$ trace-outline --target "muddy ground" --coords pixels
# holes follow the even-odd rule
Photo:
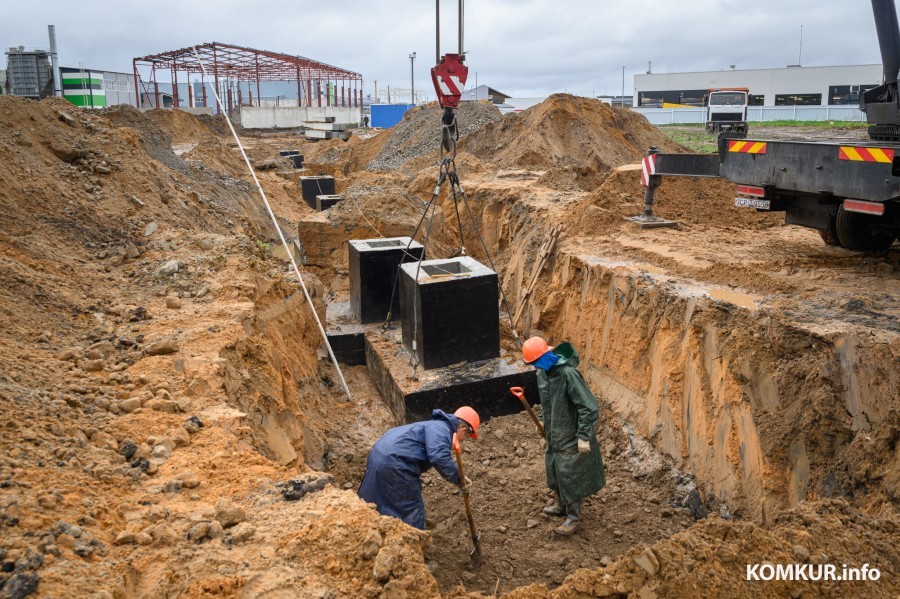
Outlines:
[[[635,230],[622,217],[640,212],[642,194],[634,164],[651,144],[679,152],[679,145],[632,113],[562,94],[522,114],[497,118],[487,106],[473,112],[484,121],[460,141],[459,175],[514,310],[526,303],[518,334],[573,341],[582,356],[581,370],[601,403],[600,441],[609,485],[586,503],[583,528],[571,539],[556,538],[540,508],[551,500],[544,487],[541,443],[524,414],[486,421],[481,440],[465,446],[476,519],[484,539],[485,565],[472,569],[460,494],[432,471],[425,484],[430,531],[417,531],[377,513],[355,496],[370,445],[396,421],[363,367],[343,368],[353,399],[348,401],[321,345],[312,314],[273,243],[276,237],[223,122],[169,111],[81,111],[63,102],[0,98],[0,424],[0,582],[3,596],[374,597],[483,596],[537,597],[828,596],[897,596],[900,397],[900,251],[864,255],[824,245],[814,231],[784,225],[780,217],[733,208],[731,186],[720,182],[665,182],[658,194],[658,214],[678,220],[678,229]],[[311,144],[287,134],[245,136],[248,152],[285,233],[302,246],[305,278],[318,313],[347,293],[346,239],[411,234],[434,187],[435,167],[423,108],[394,130]],[[877,566],[878,582],[747,582],[746,564],[767,562]],[[307,155],[307,174],[332,173],[346,200],[326,213],[312,213],[298,197],[295,173],[276,154],[287,147]],[[452,204],[442,197],[429,246],[431,257],[449,256],[460,249],[485,260],[474,225],[464,222],[461,243]],[[523,292],[551,223],[563,229],[528,301]]]

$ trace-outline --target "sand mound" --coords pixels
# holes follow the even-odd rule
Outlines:
[[[699,224],[717,227],[739,227],[743,229],[763,229],[783,225],[783,213],[759,213],[754,210],[734,207],[734,186],[731,182],[720,179],[672,178],[666,178],[657,191],[654,212],[658,216],[689,224]],[[641,214],[644,203],[644,189],[640,183],[640,171],[636,168],[614,169],[598,188],[588,195],[572,210],[569,222],[570,232],[574,234],[593,234],[618,228],[625,222],[623,217]]]
[[[401,122],[393,129],[391,135],[375,159],[369,163],[367,170],[396,170],[412,159],[435,153],[439,147],[441,135],[441,128],[440,124],[441,112],[437,104],[433,102],[408,111]],[[460,138],[463,138],[501,119],[498,109],[488,102],[463,102],[459,108],[458,118]]]
[[[655,128],[642,116],[627,109],[613,107],[597,100],[556,93],[540,104],[521,113],[508,114],[501,120],[485,127],[465,140],[463,149],[496,166],[537,170],[547,170],[563,167],[572,167],[590,184],[597,184],[601,181],[597,176],[615,167],[635,161],[653,144],[666,152],[683,150]]]

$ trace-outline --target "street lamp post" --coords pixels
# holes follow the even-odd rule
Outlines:
[[[622,91],[620,101],[620,105],[624,107],[624,103],[625,79],[625,66],[623,66],[622,69]]]
[[[416,57],[416,52],[414,52],[409,55],[411,66],[411,94],[412,104],[415,105],[415,98],[414,75],[414,61]]]

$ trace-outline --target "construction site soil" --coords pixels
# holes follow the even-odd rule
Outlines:
[[[558,537],[540,508],[552,502],[544,481],[543,442],[525,414],[490,418],[464,450],[475,521],[482,536],[484,562],[475,568],[460,491],[430,471],[423,478],[429,530],[419,531],[378,512],[355,496],[372,443],[397,421],[376,391],[366,366],[342,367],[353,399],[344,394],[307,303],[277,245],[277,236],[223,118],[197,118],[180,111],[80,110],[63,101],[0,97],[0,557],[0,597],[517,597],[897,597],[900,562],[900,250],[862,254],[824,245],[815,231],[785,225],[780,217],[733,207],[732,187],[720,181],[666,181],[658,192],[657,214],[678,221],[677,229],[637,229],[623,218],[640,212],[643,196],[635,163],[651,144],[673,152],[681,148],[637,114],[587,99],[558,95],[520,114],[501,116],[488,104],[463,105],[458,169],[476,225],[464,217],[461,239],[453,202],[442,193],[428,244],[428,257],[447,257],[461,250],[486,261],[477,231],[482,233],[513,311],[524,308],[517,332],[573,342],[581,355],[581,371],[602,405],[598,438],[607,470],[607,487],[586,501],[583,524],[573,537]],[[318,314],[348,291],[347,239],[413,234],[436,183],[440,110],[428,105],[412,111],[393,131],[357,131],[350,141],[307,142],[293,133],[243,134],[242,141],[286,237],[299,240],[305,281]],[[801,564],[878,569],[879,580],[752,580],[748,566]],[[299,198],[298,175],[332,173],[345,200],[326,212],[314,212]],[[306,172],[293,171],[277,154],[295,148],[306,156]],[[556,227],[561,231],[539,273],[540,249]]]

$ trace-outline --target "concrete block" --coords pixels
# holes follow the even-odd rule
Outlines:
[[[299,155],[299,151],[297,150],[281,150],[283,151],[279,151],[280,156],[287,157],[293,156],[295,155]]]
[[[316,195],[316,208],[319,212],[327,209],[333,206],[339,202],[343,199],[343,195]]]
[[[306,176],[300,178],[301,195],[304,201],[312,208],[316,209],[316,197],[319,195],[335,195],[335,184],[334,177],[330,176]]]
[[[415,261],[423,257],[424,248],[420,243],[412,241],[408,236],[384,239],[349,240],[350,303],[353,311],[360,323],[384,322],[391,305],[391,296],[398,268],[401,263]],[[393,311],[394,319],[399,317],[399,302],[400,292],[399,287],[394,298]]]
[[[403,345],[409,351],[417,354],[423,369],[439,368],[465,361],[472,362],[499,357],[498,277],[495,272],[468,256],[444,260],[427,260],[421,263],[409,263],[401,266],[400,285],[400,306]]]
[[[353,312],[349,301],[328,303],[326,309],[326,336],[338,361],[344,364],[353,366],[366,364],[365,345],[365,336],[366,328],[359,321]]]

